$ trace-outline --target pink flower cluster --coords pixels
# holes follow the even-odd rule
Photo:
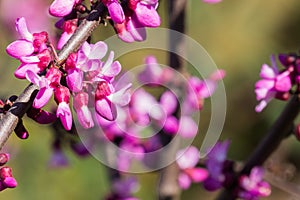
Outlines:
[[[204,180],[204,188],[209,191],[214,191],[220,188],[224,187],[226,188],[231,187],[234,181],[235,174],[233,168],[235,164],[231,161],[227,160],[227,153],[229,146],[229,141],[225,141],[223,142],[218,142],[210,151],[207,157],[206,162],[206,167],[208,171],[208,178]],[[263,181],[263,169],[257,166],[251,169],[250,175],[241,175],[238,180],[239,182],[238,186],[234,192],[236,197],[246,200],[257,200],[261,197],[268,197],[271,193],[271,189],[269,184],[265,181]]]
[[[32,34],[29,32],[24,18],[17,19],[16,27],[21,37],[16,41],[11,43],[7,48],[7,53],[13,57],[20,60],[21,64],[15,72],[16,77],[21,78],[26,78],[32,83],[38,86],[39,90],[33,103],[33,107],[36,111],[45,106],[53,95],[55,100],[58,105],[56,112],[56,116],[60,119],[65,129],[70,130],[72,126],[72,115],[70,107],[70,99],[72,94],[74,97],[73,105],[78,116],[79,121],[84,128],[90,128],[94,126],[92,116],[88,108],[90,106],[95,106],[97,114],[108,120],[114,120],[116,117],[116,105],[124,106],[130,101],[130,94],[126,92],[132,84],[128,84],[123,87],[116,90],[113,84],[116,75],[120,74],[121,68],[119,61],[113,61],[114,53],[111,51],[106,62],[100,60],[107,54],[107,45],[103,42],[99,42],[95,44],[89,44],[85,42],[77,53],[71,54],[63,66],[56,66],[52,55],[54,53],[47,36],[46,32]],[[41,118],[47,113],[43,112],[38,114],[39,118],[32,116],[38,121],[45,123]],[[26,138],[26,131],[22,129],[20,132],[22,138]]]
[[[120,2],[119,0],[100,0],[96,2],[91,2],[94,7],[100,3],[104,5],[108,11],[109,16],[107,16],[107,19],[110,19],[119,38],[126,42],[142,41],[146,39],[146,34],[145,27],[158,27],[161,22],[160,18],[156,10],[158,6],[158,0],[129,0]],[[55,0],[51,5],[49,11],[51,15],[58,17],[64,17],[57,23],[57,27],[63,30],[63,33],[58,43],[58,50],[62,47],[75,31],[77,27],[78,22],[76,12],[83,13],[81,12],[86,12],[86,7],[82,5],[85,3],[81,0]]]
[[[281,100],[285,100],[285,101],[289,99],[291,93],[299,92],[300,80],[300,69],[299,64],[300,60],[298,54],[279,54],[278,58],[283,68],[281,71],[278,67],[274,56],[271,56],[271,61],[272,65],[270,66],[266,64],[262,65],[260,74],[261,80],[257,81],[255,85],[255,91],[257,100],[261,102],[257,105],[255,109],[257,112],[261,112],[272,99],[275,98]]]
[[[269,183],[265,181],[263,181],[263,176],[264,172],[263,168],[259,167],[253,167],[251,171],[249,176],[243,175],[240,177],[239,182],[241,188],[238,194],[239,198],[241,198],[247,200],[259,200],[260,197],[266,197],[270,195],[271,193],[271,189]]]
[[[146,87],[157,87],[161,85],[180,85],[182,88],[182,93],[178,98],[173,91],[169,90],[164,91],[158,99],[141,87],[137,89],[132,93],[128,107],[117,106],[118,116],[114,121],[110,121],[102,117],[96,120],[107,138],[119,146],[120,150],[118,154],[117,165],[117,170],[126,171],[130,169],[132,160],[142,161],[144,165],[149,165],[149,161],[145,155],[150,152],[158,150],[166,144],[163,138],[167,138],[171,139],[175,136],[179,136],[183,139],[189,139],[195,137],[198,131],[198,126],[192,117],[195,112],[199,112],[203,107],[204,99],[210,97],[213,93],[218,83],[224,76],[224,71],[220,70],[214,73],[207,80],[201,80],[196,77],[191,77],[183,83],[177,81],[176,75],[172,69],[168,67],[164,68],[160,67],[157,62],[155,57],[150,56],[145,59],[145,68],[138,76],[138,81]],[[193,176],[192,170],[196,166],[191,166],[186,169],[183,168],[183,173],[182,177],[188,177]],[[197,177],[192,177],[192,181],[198,181]],[[151,165],[155,165],[156,161],[152,161]],[[178,99],[182,99],[182,106],[180,103]],[[194,170],[196,174],[200,170]],[[201,101],[201,106],[198,105]],[[197,161],[192,162],[197,164]]]

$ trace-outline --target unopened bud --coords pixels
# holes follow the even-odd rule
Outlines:
[[[24,126],[22,120],[20,120],[15,129],[14,130],[14,131],[19,138],[22,139],[27,139],[29,137],[29,133],[28,132]]]
[[[0,153],[0,166],[2,166],[6,164],[8,162],[9,158],[9,154],[4,153]]]

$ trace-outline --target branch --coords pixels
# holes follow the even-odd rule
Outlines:
[[[19,96],[11,108],[3,117],[0,122],[0,151],[11,134],[14,130],[18,122],[19,118],[22,118],[27,111],[32,105],[34,99],[37,93],[38,87],[35,85],[29,84],[25,89]],[[77,29],[76,31],[59,53],[58,56],[58,60],[57,64],[59,65],[63,64],[69,55],[73,52],[77,51],[79,48],[87,39],[92,33],[92,32],[100,23],[104,9],[104,6],[101,2],[83,21]]]
[[[257,147],[249,157],[249,158],[241,171],[238,175],[236,179],[243,174],[249,174],[253,167],[262,165],[266,160],[272,153],[280,145],[281,141],[292,133],[294,120],[295,120],[300,110],[300,105],[299,96],[294,95],[278,118],[273,125],[269,131]],[[239,180],[236,180],[230,189],[223,191],[217,199],[220,200],[228,200],[235,199],[233,191],[237,186]]]
[[[160,200],[180,200],[181,189],[179,187],[177,179],[179,172],[179,168],[175,162],[161,170],[161,174],[160,179],[158,190]],[[185,19],[186,13],[185,9],[186,9],[187,0],[168,0],[169,9],[169,25],[170,29],[177,31],[181,33],[185,33]],[[183,70],[184,62],[182,58],[176,54],[170,52],[178,52],[183,52],[185,47],[184,48],[185,43],[183,37],[174,39],[172,34],[169,34],[169,48],[170,46],[169,55],[169,66],[176,70],[180,71]],[[179,141],[174,141],[171,149],[167,152],[165,156],[175,156],[175,151],[178,150]]]

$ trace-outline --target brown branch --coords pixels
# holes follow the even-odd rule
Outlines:
[[[252,168],[256,166],[261,166],[267,159],[277,148],[280,144],[282,140],[291,134],[293,130],[293,125],[294,121],[299,113],[300,109],[300,105],[299,96],[294,95],[278,118],[277,119],[269,131],[250,156],[240,173],[238,174],[237,179],[240,175],[245,174],[249,174]],[[235,199],[233,192],[236,187],[237,187],[238,181],[236,180],[230,189],[224,190],[217,199],[220,200],[231,200]]]
[[[159,183],[158,190],[159,200],[180,200],[181,190],[179,187],[177,179],[179,173],[179,169],[176,163],[174,161],[172,164],[161,170],[160,182]],[[169,0],[168,2],[169,8],[168,6],[169,16],[169,25],[170,29],[177,31],[184,34],[185,32],[185,19],[186,13],[185,9],[186,9],[187,0]],[[184,62],[182,58],[178,55],[172,52],[184,52],[184,41],[183,37],[179,37],[174,38],[174,34],[170,33],[169,36],[169,66],[176,70],[181,71],[183,70]],[[172,141],[172,146],[165,155],[162,155],[162,159],[165,160],[164,156],[174,156],[179,145],[179,141]]]
[[[15,128],[18,122],[19,118],[22,118],[27,111],[32,105],[32,103],[36,95],[38,88],[36,85],[29,84],[25,89],[19,96],[11,108],[3,117],[0,122],[0,150],[2,148],[9,137]],[[93,30],[99,25],[104,10],[104,6],[101,2],[87,17],[79,26],[76,31],[59,53],[58,56],[58,63],[59,65],[63,64],[66,59],[70,53],[77,51],[87,38],[91,35]]]

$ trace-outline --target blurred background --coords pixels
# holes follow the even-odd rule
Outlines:
[[[270,63],[268,57],[272,54],[298,52],[300,45],[300,14],[299,10],[300,2],[296,0],[278,0],[268,1],[254,0],[250,1],[242,0],[225,0],[221,3],[213,5],[206,4],[199,0],[189,0],[187,34],[201,44],[208,52],[216,63],[218,67],[226,70],[227,75],[224,81],[227,95],[227,116],[221,139],[229,138],[231,142],[229,157],[234,160],[242,161],[248,156],[283,108],[286,103],[275,100],[260,114],[255,113],[254,108],[257,103],[254,92],[254,84],[259,78],[260,67],[264,63]],[[21,199],[40,200],[87,199],[92,200],[101,199],[109,190],[105,169],[97,160],[92,157],[83,159],[77,157],[66,147],[65,152],[69,159],[69,167],[53,169],[48,166],[48,162],[51,155],[52,130],[47,126],[35,124],[30,119],[25,119],[25,124],[30,133],[30,137],[23,142],[13,134],[5,147],[11,154],[11,159],[9,163],[18,182],[18,187],[12,190],[8,189],[0,193],[1,199],[17,200]],[[55,20],[46,13],[51,1],[39,0],[0,0],[0,7],[0,95],[3,100],[13,94],[19,94],[29,82],[17,79],[12,75],[19,63],[7,55],[5,51],[6,46],[18,37],[15,30],[14,23],[15,19],[22,16],[27,17],[30,31],[34,32],[46,30],[54,37],[57,30],[53,27]],[[290,180],[294,183],[299,182],[299,177],[295,170],[300,164],[299,158],[300,144],[295,137],[290,137],[283,143],[278,151],[269,162],[269,167],[272,172],[269,178],[274,174],[280,178]],[[151,200],[156,199],[156,184],[158,180],[158,173],[153,173],[138,175],[142,185],[137,195],[143,200]],[[124,69],[143,64],[144,55],[151,54],[157,56],[159,63],[166,63],[166,52],[150,51],[136,52],[122,57],[120,61]],[[195,185],[190,189],[183,192],[183,199],[212,199],[218,193],[209,193],[204,191],[200,185]],[[273,194],[268,199],[293,199],[290,188],[284,187],[272,179],[273,183]],[[103,40],[113,34],[112,27],[99,27],[95,34],[94,41]],[[160,1],[159,12],[163,20],[162,27],[167,27],[166,1]],[[205,110],[201,116],[200,129],[200,134],[209,121],[209,112]],[[195,144],[201,144],[196,139]]]

